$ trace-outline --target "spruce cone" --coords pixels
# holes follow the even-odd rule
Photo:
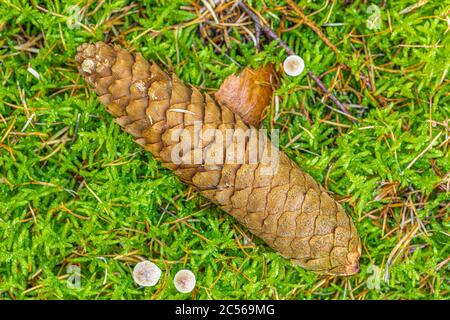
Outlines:
[[[152,153],[156,159],[172,170],[183,182],[195,186],[201,194],[215,203],[286,258],[307,269],[326,274],[345,275],[356,273],[359,269],[358,261],[361,249],[359,238],[350,218],[339,204],[317,183],[286,156],[275,148],[267,138],[261,136],[228,108],[220,105],[207,94],[202,94],[195,88],[186,86],[174,75],[168,75],[152,62],[148,62],[139,54],[132,54],[123,49],[99,42],[95,44],[84,44],[78,48],[76,59],[81,73],[93,86],[101,101],[123,129],[135,137],[136,142]],[[278,157],[275,168],[272,159],[260,155],[270,153]],[[250,148],[259,145],[256,159]],[[239,133],[246,132],[245,139],[240,139]]]

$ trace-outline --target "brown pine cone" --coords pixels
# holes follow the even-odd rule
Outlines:
[[[342,208],[323,188],[264,137],[226,107],[219,105],[210,95],[200,93],[196,88],[186,86],[174,75],[170,76],[152,62],[148,62],[139,54],[132,54],[123,49],[100,42],[95,44],[84,44],[78,48],[76,58],[81,73],[93,86],[101,101],[123,129],[135,137],[136,142],[152,153],[156,159],[172,170],[184,182],[194,186],[205,196],[235,218],[284,257],[307,269],[322,273],[338,275],[349,275],[358,272],[361,247],[359,237],[352,221]]]

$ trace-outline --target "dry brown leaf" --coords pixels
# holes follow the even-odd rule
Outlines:
[[[262,119],[263,112],[270,103],[276,81],[276,77],[273,65],[269,64],[257,70],[253,70],[249,68],[245,68],[239,76],[233,75],[227,77],[219,89],[215,94],[215,98],[220,104],[225,106],[237,114],[248,124],[258,127]]]

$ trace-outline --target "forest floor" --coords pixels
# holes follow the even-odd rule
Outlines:
[[[279,130],[280,146],[297,164],[333,193],[353,218],[362,242],[361,272],[351,277],[322,276],[293,265],[192,189],[182,184],[169,170],[163,168],[115,124],[77,71],[74,57],[77,47],[84,42],[106,41],[138,52],[178,75],[185,82],[199,87],[205,92],[215,91],[225,78],[246,66],[257,67],[272,61],[279,71],[287,54],[278,42],[259,35],[252,20],[232,2],[202,8],[207,1],[73,1],[0,1],[0,297],[4,299],[400,299],[449,299],[450,224],[449,217],[450,187],[449,129],[450,103],[450,8],[442,1],[389,1],[386,6],[374,6],[362,1],[297,1],[300,12],[283,1],[252,1],[247,4],[305,61],[306,70],[314,72],[342,103],[350,115],[342,113],[305,72],[296,78],[280,74],[280,84],[262,126]],[[150,259],[164,271],[156,287],[138,288],[131,275],[134,264],[144,259]],[[197,288],[189,294],[177,293],[172,281],[177,270],[190,268],[197,276]]]

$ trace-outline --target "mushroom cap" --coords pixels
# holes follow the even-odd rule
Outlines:
[[[184,293],[188,293],[192,291],[195,287],[196,283],[196,279],[194,274],[193,272],[189,270],[184,269],[177,272],[174,278],[174,283],[175,287],[179,292]]]
[[[290,55],[284,60],[283,64],[283,68],[286,74],[290,76],[296,76],[300,75],[303,71],[305,66],[304,60],[300,57],[296,55]]]
[[[162,273],[160,268],[155,264],[149,261],[142,261],[137,264],[134,268],[133,273],[133,278],[135,282],[139,285],[144,287],[156,285],[160,278]]]

